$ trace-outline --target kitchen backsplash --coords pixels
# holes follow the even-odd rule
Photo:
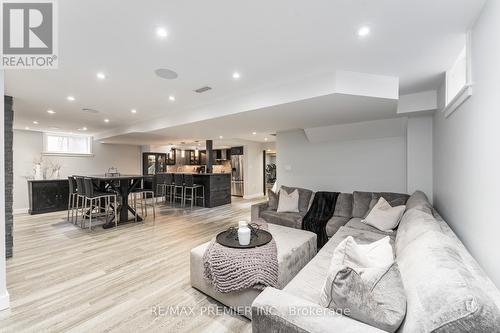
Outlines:
[[[199,166],[193,165],[182,165],[178,164],[178,165],[171,166],[167,166],[167,172],[188,173],[196,173]],[[220,161],[218,165],[213,165],[213,173],[231,173],[231,162],[229,161]]]

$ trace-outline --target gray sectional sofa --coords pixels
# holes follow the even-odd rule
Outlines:
[[[335,220],[331,221],[330,230],[332,236],[328,242],[310,262],[281,290],[268,287],[256,298],[252,305],[252,327],[254,333],[265,332],[381,332],[380,330],[367,324],[336,313],[319,305],[320,294],[327,274],[334,249],[346,237],[351,236],[359,243],[369,243],[379,240],[387,234],[360,223],[373,198],[383,195],[394,203],[404,201],[407,207],[398,229],[389,235],[399,268],[407,299],[406,317],[397,332],[500,332],[500,293],[439,214],[434,209],[422,192],[417,192],[410,197],[404,195],[354,192],[350,201],[348,195],[343,195],[343,199],[337,203]],[[264,219],[265,205],[260,205],[253,208],[253,214],[259,213]],[[347,214],[349,210],[349,202],[352,202],[351,214]],[[287,224],[290,218],[279,220]]]
[[[334,212],[334,216],[330,219],[326,226],[327,237],[331,237],[343,226],[353,227],[371,231],[377,230],[360,222],[366,215],[380,197],[384,197],[392,206],[401,205],[405,205],[410,195],[388,192],[366,192],[356,191],[353,193],[341,193],[338,198]],[[260,218],[269,223],[300,229],[302,228],[302,219],[306,214],[311,203],[314,197],[314,193],[310,190],[301,188],[281,186],[288,192],[298,189],[299,193],[299,213],[279,213],[274,209],[270,208],[268,202],[252,205],[251,210],[251,217],[252,221]]]

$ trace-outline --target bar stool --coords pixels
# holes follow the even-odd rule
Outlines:
[[[174,176],[174,187],[173,204],[175,204],[176,199],[180,199],[181,201],[181,205],[183,208],[185,203],[184,200],[184,174],[179,173],[175,173]],[[178,191],[180,190],[180,196],[178,192]]]
[[[156,175],[155,174],[156,186],[156,202],[158,199],[158,197],[166,197],[166,189],[165,178],[165,174],[161,173],[160,173]]]
[[[167,173],[169,174],[165,174],[166,193],[166,197],[170,198],[169,199],[170,204],[174,203],[173,202],[174,190],[175,185],[174,182],[174,174],[172,173]]]
[[[202,203],[203,208],[205,204],[204,187],[203,185],[195,184],[194,183],[194,176],[191,174],[187,174],[185,175],[184,176],[184,206],[187,199],[188,200],[189,200],[191,204],[191,209],[193,208],[193,204],[198,200],[196,199],[202,199],[203,205]],[[198,197],[198,189],[202,189],[202,195]],[[189,194],[188,190],[190,190]]]
[[[111,199],[113,199],[114,204],[115,227],[117,227],[118,220],[117,215],[117,195],[112,193],[106,192],[99,192],[94,190],[94,186],[91,178],[84,178],[83,180],[85,191],[85,197],[84,210],[87,211],[87,203],[89,203],[89,210],[88,214],[89,218],[89,230],[92,231],[92,217],[95,215],[96,218],[104,215],[106,216],[106,224],[109,220],[109,212],[111,205]],[[104,207],[104,214],[101,213],[101,207],[102,209],[101,201],[103,198],[105,202]],[[82,225],[84,228],[84,218],[85,212],[83,212],[82,217]],[[93,213],[95,207],[98,209],[96,214]]]
[[[69,222],[70,220],[70,210],[71,212],[71,222],[74,223],[74,216],[75,210],[78,210],[79,202],[79,198],[77,185],[76,180],[73,176],[68,176],[69,188],[68,208],[67,219]]]
[[[153,207],[153,219],[157,218],[156,217],[156,204],[155,193],[153,189],[144,189],[144,182],[142,181],[141,187],[133,189],[130,193],[130,195],[132,198],[135,214],[134,213],[135,222],[137,222],[137,197],[139,197],[139,201],[141,208],[141,214],[146,218],[148,211],[148,206]],[[147,204],[148,195],[150,195],[152,199],[152,204]]]
[[[85,178],[76,176],[75,179],[77,185],[76,188],[77,198],[77,202],[76,215],[74,223],[76,226],[78,223],[78,217],[79,213],[78,211],[81,207],[81,212],[83,217],[84,211],[83,210],[86,197],[85,192],[84,179]],[[80,203],[81,201],[81,205],[80,207]]]

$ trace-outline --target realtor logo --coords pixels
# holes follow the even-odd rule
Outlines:
[[[2,30],[1,34],[2,42],[2,68],[44,69],[57,68],[58,59],[57,54],[57,33],[55,0],[32,0],[29,2],[22,2],[18,0],[3,0],[1,6]]]

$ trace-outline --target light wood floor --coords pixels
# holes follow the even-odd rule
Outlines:
[[[92,233],[80,229],[67,222],[65,212],[33,216],[16,215],[14,225],[14,258],[7,260],[7,281],[11,299],[11,309],[0,313],[0,332],[218,332],[251,332],[251,324],[246,318],[232,314],[215,314],[216,310],[220,310],[220,304],[191,287],[189,281],[189,252],[191,248],[209,240],[218,232],[241,219],[250,219],[250,205],[260,200],[239,200],[229,205],[211,209],[200,208],[190,211],[161,207],[154,224],[151,213],[144,224],[130,224],[114,229],[104,230],[98,226]],[[157,316],[153,314],[153,305],[165,309],[170,306],[192,306],[196,316],[183,314],[175,316],[167,315]]]

